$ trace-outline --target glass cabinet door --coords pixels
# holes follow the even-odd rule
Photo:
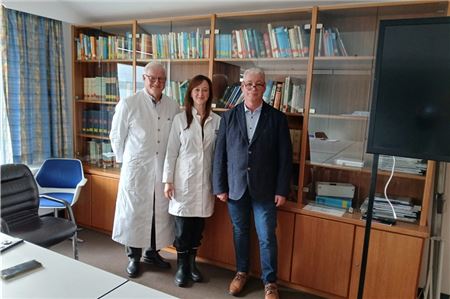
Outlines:
[[[308,120],[309,154],[306,163],[302,194],[305,203],[318,197],[318,182],[326,182],[350,184],[355,187],[352,206],[358,208],[368,196],[371,176],[372,155],[366,153],[369,118],[369,112],[371,108],[372,89],[379,21],[385,19],[396,19],[438,16],[445,15],[445,3],[421,3],[404,5],[398,2],[398,5],[386,5],[335,9],[331,7],[319,8],[317,26],[310,110]],[[400,164],[411,164],[411,159],[400,158],[388,191],[390,198],[407,198],[415,204],[420,205],[424,197],[425,174],[426,162],[415,161],[417,173],[413,174],[402,168]],[[385,184],[388,180],[392,166],[392,157],[381,156],[377,178],[376,192],[383,196]]]
[[[166,67],[167,75],[166,85],[164,93],[178,102],[182,107],[184,104],[184,98],[190,79],[196,75],[201,74],[209,77],[210,40],[211,22],[211,16],[203,16],[205,17],[178,18],[150,21],[143,20],[138,22],[136,39],[137,51],[136,81],[138,90],[143,88],[143,80],[144,66],[151,61],[157,61],[161,63]]]
[[[311,10],[287,10],[269,13],[239,14],[227,14],[217,15],[216,19],[214,40],[215,44],[214,72],[213,79],[215,93],[214,95],[217,111],[223,111],[232,108],[244,100],[241,88],[241,84],[244,72],[248,69],[255,67],[262,69],[265,73],[266,79],[266,87],[263,98],[266,103],[285,113],[288,119],[293,147],[293,156],[294,168],[292,176],[292,191],[289,199],[295,202],[298,200],[298,183],[301,160],[300,156],[303,122],[303,118],[309,50]]]
[[[316,195],[317,183],[321,181],[358,184],[359,175],[357,171],[367,165],[368,155],[365,154],[369,116],[372,78],[372,71],[374,64],[377,22],[377,8],[353,8],[355,9],[319,10],[316,31],[315,55],[308,125],[309,155],[306,164],[303,193],[305,199],[314,200]]]
[[[86,163],[96,167],[109,168],[114,166],[114,158],[109,140],[109,133],[115,105],[120,100],[133,94],[133,60],[134,56],[133,41],[133,22],[104,26],[77,27],[74,31],[75,54],[74,75],[75,118],[76,156]]]

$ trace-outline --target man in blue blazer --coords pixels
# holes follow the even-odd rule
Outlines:
[[[285,115],[264,102],[262,97],[265,90],[265,76],[263,71],[254,67],[245,71],[241,88],[244,95],[244,102],[223,114],[216,143],[213,171],[213,191],[221,201],[228,202],[228,209],[232,224],[237,268],[237,272],[229,287],[229,293],[234,296],[241,292],[247,280],[249,268],[250,218],[253,210],[254,220],[259,241],[262,275],[262,279],[265,285],[265,299],[279,298],[276,282],[277,276],[277,241],[275,232],[277,223],[277,207],[284,204],[289,193],[292,163],[292,149],[289,130]]]

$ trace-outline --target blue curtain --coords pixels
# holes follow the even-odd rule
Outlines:
[[[37,164],[50,157],[67,157],[72,155],[72,135],[71,112],[70,104],[66,95],[65,85],[63,35],[61,22],[9,9],[3,8],[3,24],[6,28],[6,71],[7,97],[6,101],[7,109],[7,115],[9,122],[13,156],[13,161],[17,163]]]

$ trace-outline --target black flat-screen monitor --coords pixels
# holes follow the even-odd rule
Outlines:
[[[381,154],[450,162],[450,17],[392,20],[384,20],[380,22],[377,51],[371,112],[370,117],[367,152]]]

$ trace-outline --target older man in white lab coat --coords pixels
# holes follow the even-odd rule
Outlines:
[[[125,245],[129,262],[126,270],[129,277],[135,277],[139,275],[140,269],[140,259],[142,255],[142,248],[146,249],[144,253],[144,262],[151,263],[160,268],[170,268],[170,264],[164,260],[158,253],[159,249],[170,245],[174,237],[172,216],[168,214],[168,202],[164,197],[162,179],[163,166],[168,138],[173,118],[179,111],[179,104],[161,93],[165,87],[166,75],[164,67],[157,63],[150,63],[145,66],[143,77],[145,88],[134,95],[119,102],[116,107],[110,134],[111,144],[117,160],[123,163],[121,171],[112,238],[117,242]]]

